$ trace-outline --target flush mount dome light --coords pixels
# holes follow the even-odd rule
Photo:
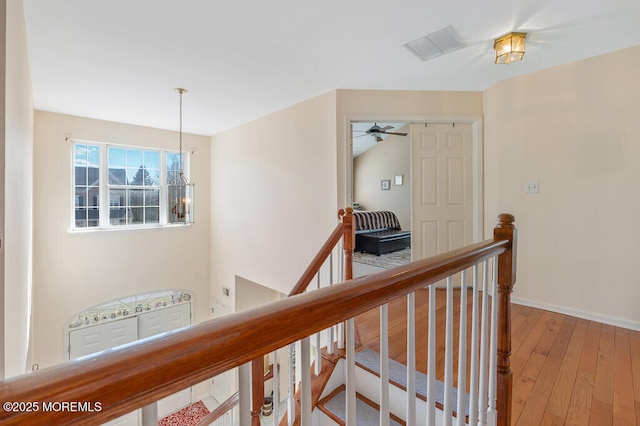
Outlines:
[[[525,43],[526,33],[518,32],[513,32],[495,40],[494,47],[496,54],[495,64],[508,64],[522,59],[525,53]]]

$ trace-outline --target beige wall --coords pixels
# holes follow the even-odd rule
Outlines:
[[[481,119],[482,111],[482,93],[451,92],[365,91],[340,90],[319,96],[213,137],[211,159],[212,181],[212,201],[211,232],[212,245],[211,288],[213,296],[233,306],[235,296],[222,296],[222,287],[234,288],[236,275],[283,293],[288,293],[335,225],[337,209],[348,204],[346,200],[347,187],[351,185],[350,177],[351,147],[347,144],[349,121],[360,119],[424,119],[461,117]]]
[[[2,1],[0,6],[6,14],[5,51],[3,56],[4,66],[3,104],[4,110],[3,153],[1,162],[3,171],[0,175],[4,183],[0,186],[3,192],[1,213],[2,221],[2,246],[0,253],[3,264],[3,324],[12,326],[4,327],[3,352],[3,370],[6,377],[24,373],[31,365],[29,358],[31,285],[32,206],[33,170],[33,107],[29,63],[27,55],[26,34],[22,0],[8,2]],[[5,19],[0,20],[4,28]]]
[[[65,141],[65,134],[69,133],[77,139],[147,147],[177,149],[178,134],[174,132],[37,111],[35,117],[34,204],[34,261],[33,270],[34,292],[34,360],[42,367],[63,361],[63,324],[74,314],[93,305],[119,297],[157,289],[184,288],[192,290],[195,295],[195,322],[209,319],[209,268],[210,164],[210,137],[192,135],[184,135],[186,146],[198,148],[191,158],[191,177],[196,185],[196,223],[192,226],[149,229],[82,232],[71,232],[72,198],[72,141]]]
[[[638,123],[640,94],[640,46],[630,49],[558,67],[498,83],[485,92],[485,191],[486,231],[494,225],[495,212],[504,211],[515,214],[520,234],[518,253],[518,280],[514,293],[515,298],[526,302],[563,310],[575,314],[640,328],[640,279],[637,272],[640,201],[640,128]],[[539,181],[539,194],[524,194],[524,184],[531,181]]]
[[[353,181],[354,201],[359,202],[364,210],[386,210],[393,211],[398,218],[403,229],[411,230],[411,206],[410,165],[410,136],[389,136],[353,160]],[[381,190],[381,180],[391,180],[390,190]],[[403,175],[403,186],[397,186],[393,183],[396,175]],[[395,131],[409,133],[409,124]]]
[[[213,201],[211,221],[212,259],[212,295],[233,307],[235,296],[233,292],[236,275],[283,293],[288,293],[335,226],[337,211],[336,199],[335,92],[330,92],[213,137],[211,160]],[[222,296],[222,285],[233,289],[230,297]]]
[[[279,300],[287,295],[268,288],[239,276],[237,276],[235,282],[236,296],[235,300],[236,311],[240,311],[260,306],[264,304]]]

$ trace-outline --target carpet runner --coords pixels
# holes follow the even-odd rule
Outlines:
[[[210,412],[202,401],[197,401],[197,402],[169,415],[164,417],[158,421],[158,426],[192,426],[197,424],[201,420],[207,416]]]
[[[363,426],[380,425],[380,414],[379,410],[371,406],[360,399],[356,399],[356,426]],[[343,390],[338,393],[330,400],[324,403],[324,408],[329,411],[345,423],[346,419],[346,392]],[[400,424],[392,419],[390,419],[390,426],[401,426]]]
[[[379,375],[380,369],[380,354],[368,348],[366,348],[355,354],[356,363],[371,371]],[[403,364],[389,358],[389,377],[390,381],[405,388],[407,384],[407,367]],[[423,396],[426,400],[427,390],[427,375],[420,372],[416,372],[416,394]],[[437,380],[435,382],[435,402],[444,405],[444,383]],[[457,389],[453,387],[452,409],[457,413]],[[464,414],[468,416],[469,398],[469,394],[465,393],[463,409]]]

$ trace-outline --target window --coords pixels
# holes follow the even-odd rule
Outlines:
[[[85,144],[74,144],[75,194],[75,225],[77,228],[86,227],[95,227],[99,226],[100,186],[100,152],[99,147]]]
[[[180,154],[175,152],[93,143],[79,143],[74,143],[74,172],[75,210],[74,229],[102,228],[145,227],[163,225],[167,223],[166,203],[166,185],[180,168]]]
[[[160,220],[160,151],[145,151],[136,149],[108,147],[108,183],[109,217],[110,224],[116,226],[134,224],[158,224]]]

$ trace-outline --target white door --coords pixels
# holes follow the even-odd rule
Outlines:
[[[69,336],[69,345],[70,359],[75,359],[79,357],[116,347],[137,340],[138,330],[137,317],[132,317],[119,320],[94,325],[84,328],[70,331]],[[139,423],[139,411],[135,410],[127,414],[102,425],[106,426],[137,426]]]
[[[76,330],[72,330],[69,334],[70,352],[70,359],[74,359],[79,357],[119,346],[137,340],[138,331],[137,320],[135,317],[98,324]]]
[[[158,309],[143,313],[138,316],[138,337],[140,339],[156,335],[165,332],[188,326],[191,324],[191,317],[190,304],[187,303]]]
[[[412,252],[413,260],[421,259],[473,243],[473,150],[472,125],[468,123],[459,124],[411,124],[412,166]]]
[[[86,355],[112,348],[144,338],[191,325],[191,306],[189,303],[171,306],[142,313],[136,316],[94,325],[69,332],[69,342],[70,360]],[[158,401],[157,406],[158,417],[162,417],[191,403],[191,387],[183,390]],[[137,426],[139,422],[139,409],[103,425],[111,426]]]
[[[138,317],[138,335],[141,339],[191,325],[191,315],[190,304],[187,303],[158,309],[140,314]],[[157,406],[158,417],[160,418],[166,415],[184,407],[191,403],[191,388],[187,388],[158,401]]]

